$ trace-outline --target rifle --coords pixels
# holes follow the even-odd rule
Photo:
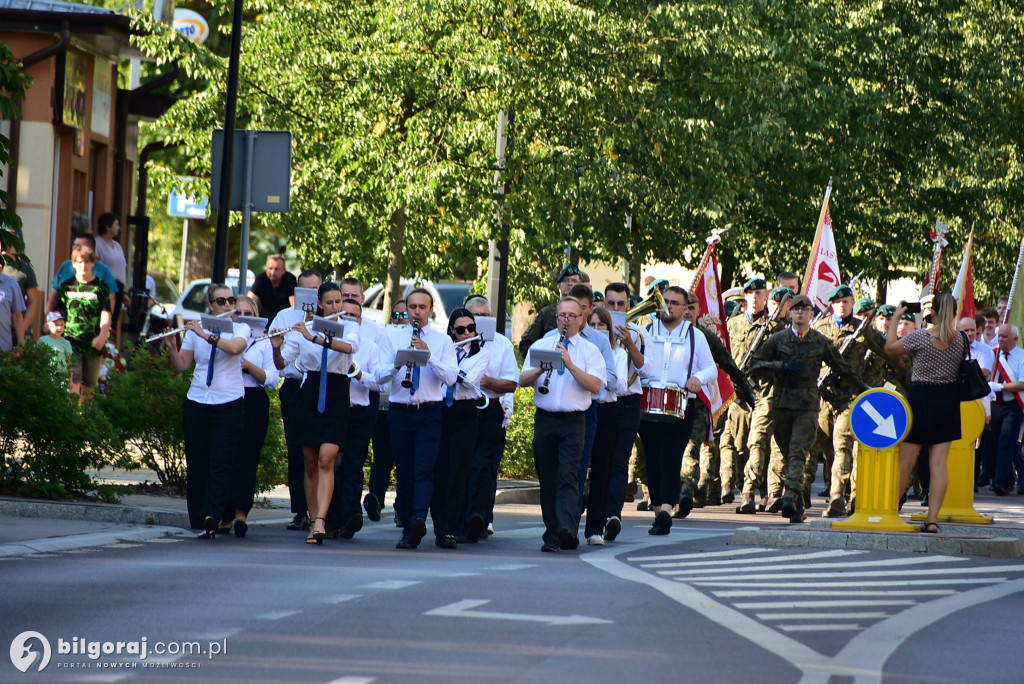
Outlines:
[[[840,395],[835,386],[837,383],[838,379],[834,370],[829,368],[827,372],[819,379],[818,384],[819,393],[824,399],[835,406],[840,398]],[[877,313],[873,310],[863,320],[853,333],[845,338],[839,347],[838,351],[840,356],[845,358],[845,354],[848,349],[871,323]]]
[[[780,313],[791,296],[787,293],[780,301],[774,313],[768,319],[758,332],[753,342],[739,365],[741,371],[746,372],[749,365],[753,358],[753,356],[763,341],[768,330],[774,322],[778,320]]]

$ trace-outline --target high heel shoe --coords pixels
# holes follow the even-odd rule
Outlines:
[[[313,521],[309,538],[307,538],[307,543],[313,543],[318,545],[322,545],[323,541],[326,537],[326,533],[324,524],[326,520],[322,517],[316,517]],[[317,529],[317,521],[321,521],[320,529]]]
[[[207,516],[204,521],[203,525],[204,533],[196,537],[199,539],[214,539],[217,533],[218,523],[212,516]]]

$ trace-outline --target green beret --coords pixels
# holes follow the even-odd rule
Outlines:
[[[567,262],[556,279],[556,282],[559,283],[567,277],[573,275],[578,276],[580,275],[580,271],[577,265],[572,262]]]
[[[874,300],[866,297],[856,300],[854,307],[854,313],[859,314],[868,312],[876,308]]]
[[[770,297],[773,301],[780,302],[784,296],[788,295],[792,298],[796,293],[791,289],[784,286],[780,286],[771,290]]]
[[[654,290],[657,289],[663,292],[670,284],[667,279],[658,279],[650,283],[652,284],[648,287],[647,294],[649,295],[653,294]]]
[[[603,294],[599,291],[594,291],[593,296],[593,300],[595,303],[599,302],[603,302],[605,298]]]
[[[881,317],[891,317],[895,312],[895,306],[888,304],[884,304],[878,307],[877,306],[876,316]]]
[[[909,321],[917,323],[916,322],[916,318],[914,314],[906,313],[905,314],[901,316],[901,320]]]
[[[726,318],[731,318],[739,308],[739,304],[736,300],[732,300],[724,302],[724,310]]]
[[[743,292],[746,292],[756,290],[767,289],[767,284],[765,280],[760,278],[752,278],[746,282],[743,288]]]
[[[630,297],[629,303],[631,308],[636,306],[644,301],[643,297],[637,295],[633,295],[635,296]]]
[[[829,302],[839,299],[849,297],[854,297],[854,293],[850,287],[846,285],[840,285],[833,289],[828,298]]]

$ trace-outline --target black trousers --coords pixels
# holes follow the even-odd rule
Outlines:
[[[546,544],[558,545],[558,530],[564,527],[574,532],[578,529],[577,510],[580,493],[577,478],[584,447],[586,423],[584,411],[557,413],[538,409],[535,414],[533,447],[535,466],[539,477],[542,514],[545,527],[543,539]]]
[[[290,507],[293,514],[307,514],[307,504],[304,486],[304,458],[301,432],[297,428],[300,383],[301,379],[286,378],[279,391],[281,410],[288,456],[288,483],[290,499]]]
[[[269,410],[270,402],[266,390],[262,387],[247,387],[245,391],[243,433],[231,460],[231,465],[228,503],[221,520],[233,520],[237,509],[249,514],[254,502],[259,461],[269,425]]]
[[[590,487],[587,508],[585,531],[586,537],[603,535],[608,505],[611,463],[617,446],[618,423],[617,418],[617,402],[597,403],[597,424],[590,464]]]
[[[346,442],[336,459],[334,491],[325,521],[326,527],[341,528],[350,517],[361,514],[361,499],[363,484],[363,467],[367,459],[369,446],[375,428],[377,409],[373,406],[351,406]]]
[[[369,492],[374,494],[383,507],[386,494],[390,485],[392,472],[395,465],[395,457],[392,445],[389,422],[389,409],[383,409],[378,412],[372,440],[373,450],[373,461],[371,466],[368,486]],[[396,502],[395,510],[399,509]]]
[[[615,437],[616,443],[609,470],[609,484],[606,511],[606,519],[613,517],[621,517],[628,481],[629,462],[639,428],[641,415],[642,394],[620,396],[616,403],[617,433]]]
[[[430,507],[435,536],[440,537],[447,535],[462,536],[471,464],[478,431],[477,400],[454,401],[451,407],[442,406],[442,424],[440,444],[434,471],[433,488]]]
[[[503,455],[506,439],[506,430],[502,426],[504,419],[504,412],[497,399],[492,399],[487,408],[478,412],[478,432],[470,472],[466,519],[475,514],[481,515],[487,523],[493,522],[493,512],[500,462]]]
[[[681,480],[680,473],[683,455],[691,433],[695,415],[699,412],[687,410],[683,420],[665,421],[640,420],[639,434],[642,438],[647,465],[648,483],[653,508],[664,504],[675,505],[679,500],[681,489]]]
[[[412,523],[418,519],[426,519],[432,497],[434,468],[438,455],[441,433],[441,411],[440,404],[416,407],[408,405],[391,403],[389,411],[389,422],[392,444],[396,445],[397,487],[396,510],[403,524],[403,531],[407,534]]]
[[[183,422],[186,456],[187,489],[186,496],[189,518],[192,529],[202,529],[205,516],[211,516],[219,519],[227,504],[231,465],[231,458],[241,439],[244,420],[244,400],[240,398],[229,403],[209,405],[186,399],[184,403]]]

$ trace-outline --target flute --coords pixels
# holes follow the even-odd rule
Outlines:
[[[293,329],[289,327],[262,336],[253,340],[253,343],[259,342],[268,339],[285,334]],[[332,320],[337,318],[340,316],[354,323],[355,319],[348,317],[343,312],[339,312],[322,318],[326,320]],[[305,323],[308,330],[312,324],[313,321],[309,321]]]
[[[537,389],[542,394],[549,394],[549,384],[554,370],[553,366],[548,368],[543,385]],[[568,326],[563,326],[560,337],[555,347],[561,346],[564,344],[567,334]]]
[[[476,336],[454,343],[454,347],[459,347],[464,345],[469,344],[475,341],[482,341],[482,335],[476,335]]]
[[[401,382],[401,386],[405,388],[412,388],[413,384],[412,379],[413,368],[412,364],[407,364],[406,377]],[[413,320],[412,324],[413,328],[411,339],[410,348],[413,348],[412,341],[417,338],[420,330],[419,321]]]
[[[143,341],[148,344],[153,341],[179,333],[185,330],[187,326],[183,325],[184,326],[167,331],[158,334],[147,338]],[[215,318],[220,318],[237,313],[235,310],[231,310],[222,313],[215,316]]]

